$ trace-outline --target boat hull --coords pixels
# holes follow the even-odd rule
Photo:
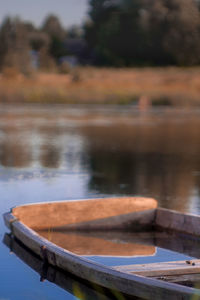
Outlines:
[[[17,208],[3,216],[6,224],[10,229],[13,235],[47,263],[57,267],[63,270],[71,273],[81,278],[95,283],[101,286],[115,290],[126,294],[144,299],[152,299],[154,298],[158,300],[179,299],[191,299],[191,296],[195,294],[199,297],[200,295],[199,291],[193,288],[186,287],[175,284],[162,281],[155,279],[123,272],[117,270],[91,261],[58,246],[39,235],[38,235],[36,231],[30,228],[19,217],[19,212],[16,214]],[[152,211],[152,209],[156,219],[156,209],[154,200],[148,208],[143,211]],[[100,219],[107,219],[114,216],[101,216]],[[109,206],[109,198],[107,201],[106,205]],[[44,209],[46,205],[50,205],[49,204],[42,204]],[[130,212],[125,211],[125,215],[129,214]],[[76,230],[81,230],[77,226]],[[57,207],[59,205],[57,201],[56,203]],[[111,201],[113,206],[113,198]],[[90,199],[88,202],[92,203]],[[141,212],[142,208],[138,211]],[[139,224],[137,218],[137,224]],[[134,203],[134,198],[132,200]]]

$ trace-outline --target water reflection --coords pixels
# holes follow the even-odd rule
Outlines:
[[[109,114],[105,111],[100,113],[66,109],[57,109],[54,114],[50,109],[37,110],[37,107],[26,111],[22,108],[17,110],[6,109],[0,110],[0,166],[5,168],[26,169],[50,169],[72,173],[87,173],[90,177],[88,190],[99,194],[144,195],[155,197],[159,200],[161,206],[184,211],[190,210],[191,199],[195,197],[199,199],[200,191],[200,137],[199,133],[200,119],[198,114],[193,112],[184,114],[169,112],[153,112],[141,116],[136,113],[120,113],[118,109],[115,113]]]
[[[76,296],[79,299],[101,299],[105,300],[118,299],[129,299],[129,297],[115,290],[106,289],[91,282],[88,282],[70,274],[45,263],[37,256],[29,250],[19,241],[9,234],[4,234],[3,243],[10,249],[10,253],[14,253],[17,257],[34,270],[40,275],[40,281],[43,282],[47,280],[55,284],[65,290],[69,293]],[[174,236],[167,233],[153,232],[145,232],[138,234],[130,234],[126,236],[119,233],[113,237],[121,240],[138,242],[138,245],[150,244],[148,245],[157,244],[165,248],[177,251],[180,251],[184,253],[195,254],[195,250],[200,243],[199,239],[190,239],[179,236]],[[158,248],[157,253],[151,253],[145,250],[142,259],[135,257],[135,261],[131,263],[146,263],[151,262],[150,255],[154,262],[155,261],[154,254],[156,257],[156,262],[170,260],[172,261],[192,259],[193,258],[173,252]],[[107,236],[104,231],[104,233],[99,232],[98,238],[106,239],[111,239],[112,234]],[[99,257],[90,257],[88,258],[98,262]],[[105,264],[108,257],[105,259],[99,262]],[[130,261],[126,260],[125,265],[130,264]],[[96,246],[92,249],[96,251]],[[200,254],[196,252],[198,258]],[[139,299],[137,298],[131,297],[131,299]],[[135,255],[139,248],[139,246],[136,250]],[[110,265],[116,265],[117,260],[115,263]],[[105,251],[109,250],[108,246]],[[149,249],[153,249],[152,245]],[[83,247],[84,251],[87,249]]]
[[[140,114],[132,108],[119,107],[115,108],[76,108],[65,106],[4,106],[0,105],[0,191],[1,195],[0,208],[1,214],[7,211],[13,206],[33,202],[94,197],[109,195],[132,195],[151,196],[157,198],[160,206],[177,209],[181,211],[200,213],[200,137],[199,133],[200,121],[200,111],[185,112],[162,110],[156,110]],[[31,298],[34,291],[39,291],[43,296],[34,299],[70,299],[74,298],[49,285],[40,287],[32,273],[22,267],[15,258],[9,256],[1,244],[0,253],[2,259],[0,293],[1,298],[24,299]],[[169,246],[175,251],[180,248],[181,241],[175,238],[176,244],[171,243],[167,237],[156,246],[165,247]],[[195,244],[191,241],[186,252],[189,255],[193,255],[192,249],[199,249],[199,245]],[[4,235],[5,229],[2,220],[0,220],[0,236]],[[23,294],[30,282],[27,292],[29,296]],[[12,288],[9,282],[12,278]]]
[[[200,138],[198,130],[200,123],[199,119],[184,120],[177,122],[177,119],[169,118],[165,120],[150,120],[148,124],[123,124],[110,127],[93,128],[89,127],[82,129],[88,140],[88,148],[91,177],[89,185],[90,189],[99,190],[104,193],[143,195],[151,196],[159,199],[161,206],[176,209],[180,211],[184,211],[188,209],[190,199],[195,189],[199,191],[199,185],[197,181],[200,165]]]
[[[130,257],[137,256],[150,256],[155,255],[156,251],[154,244],[154,233],[128,233],[112,231],[113,232],[103,232],[99,231],[95,232],[74,232],[69,230],[63,231],[55,228],[51,230],[37,230],[37,233],[52,242],[59,246],[72,252],[78,255],[91,256],[99,255],[102,256]]]
[[[18,257],[26,264],[34,270],[40,275],[40,281],[44,281],[47,280],[55,284],[68,292],[76,297],[76,299],[83,299],[92,300],[96,299],[107,300],[118,300],[118,299],[122,300],[129,299],[129,297],[118,292],[114,290],[109,290],[93,283],[88,282],[76,277],[71,274],[62,271],[57,269],[50,265],[46,265],[35,255],[20,243],[20,242],[13,238],[8,234],[6,234],[3,240],[4,244]],[[131,297],[131,299],[139,300],[139,298]]]
[[[17,128],[13,127],[8,127],[10,128],[5,128],[1,130],[1,134],[3,135],[3,138],[0,138],[0,162],[2,166],[6,168],[9,167],[14,167],[19,168],[28,167],[31,161],[32,157],[32,152],[28,140],[26,143],[26,138],[23,136],[21,136],[21,133]]]

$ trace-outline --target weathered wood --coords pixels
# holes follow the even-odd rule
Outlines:
[[[74,290],[75,286],[81,293],[83,299],[91,300],[98,299],[104,300],[108,300],[111,298],[104,294],[105,290],[101,287],[93,285],[90,286],[88,282],[81,280],[77,277],[65,272],[63,272],[57,268],[54,268],[53,266],[46,264],[38,257],[31,252],[15,239],[6,233],[3,240],[4,243],[10,250],[13,253],[26,264],[34,270],[40,275],[40,280],[47,280],[55,284],[65,290],[69,293],[74,294]]]
[[[123,272],[131,273],[144,276],[152,277],[163,276],[176,275],[191,274],[200,273],[200,261],[198,260],[193,260],[191,261],[176,261],[166,262],[154,263],[144,264],[134,265],[118,266],[113,268],[117,270]]]
[[[90,221],[78,222],[71,224],[67,224],[51,228],[55,231],[82,231],[86,232],[87,231],[91,232],[92,231],[106,231],[104,232],[111,231],[135,231],[133,232],[148,230],[152,230],[154,225],[155,215],[156,209],[147,209],[149,210],[135,211],[128,214],[123,214],[123,211],[121,211],[121,214],[114,216],[92,220]]]
[[[5,213],[4,216],[4,221],[6,226],[7,226],[11,231],[12,227],[13,222],[14,222],[18,220],[13,214],[9,213]]]
[[[189,234],[195,235],[196,236],[200,236],[200,216],[191,214],[183,214],[183,213],[170,210],[161,208],[156,209],[156,214],[155,225],[158,227],[164,228],[170,230],[174,230]]]
[[[200,249],[200,238],[197,236],[186,234],[179,231],[174,231],[170,230],[170,232],[165,231],[161,230],[163,231],[155,231],[154,238],[154,245],[159,247],[180,253],[182,253],[191,257],[200,258],[200,251],[197,250]]]
[[[93,262],[76,255],[57,246],[40,237],[32,230],[27,228],[26,226],[19,222],[14,222],[13,227],[13,234],[27,246],[40,256],[42,258],[46,260],[51,264],[82,278],[108,288],[120,290],[120,292],[146,299],[169,300],[185,299],[189,300],[193,294],[198,294],[198,291],[187,287],[181,287],[177,285],[135,275],[123,273],[113,269]],[[41,252],[42,246],[46,253]]]
[[[155,279],[162,280],[169,282],[170,282],[187,286],[198,288],[200,288],[200,273],[196,273],[198,274],[189,274],[175,275],[157,276],[154,277]]]
[[[82,223],[92,221],[97,222],[122,215],[128,215],[129,218],[132,212],[149,211],[154,211],[150,219],[153,226],[155,223],[155,215],[156,201],[152,199],[143,200],[140,198],[132,199],[134,198],[115,198],[113,199],[107,199],[83,201],[53,203],[30,205],[13,209],[13,213],[5,215],[5,222],[11,229],[14,236],[35,253],[41,257],[45,262],[71,273],[81,278],[95,283],[104,287],[110,288],[129,295],[139,297],[145,299],[168,300],[190,300],[193,295],[200,299],[200,291],[196,289],[175,284],[122,271],[93,262],[66,250],[56,245],[39,235],[29,227],[39,226],[38,228],[64,227],[67,225],[71,225],[77,222]],[[157,214],[157,227],[162,225],[161,215]],[[122,229],[129,224],[129,220],[127,224],[123,223]],[[178,224],[175,228],[182,228]],[[176,222],[181,223],[181,218]],[[120,219],[117,219],[118,224]]]
[[[90,230],[95,227],[95,231],[97,229],[94,224],[90,226],[89,222],[97,221],[97,226],[105,229],[114,227],[119,228],[127,227],[127,223],[134,224],[134,215],[129,214],[135,213],[136,224],[151,224],[155,218],[155,210],[157,206],[157,201],[149,198],[125,197],[123,198],[114,198],[94,199],[74,201],[68,201],[44,203],[42,204],[26,205],[17,207],[12,210],[14,216],[19,219],[26,225],[31,228],[38,229],[46,229],[54,227],[66,227],[70,225],[70,228],[79,228],[85,226]],[[150,211],[146,213],[146,218],[144,214],[138,215],[139,212]]]
[[[120,292],[145,299],[169,300],[189,300],[193,294],[200,296],[200,292],[195,289],[179,285],[132,274],[125,273],[106,266],[104,266],[83,258],[61,248],[41,237],[34,231],[19,221],[15,221],[12,225],[12,232],[14,236],[35,253],[39,255],[43,259],[54,266],[56,266],[79,277],[95,283],[105,287],[117,290]],[[12,214],[10,219],[15,218]],[[4,217],[8,219],[8,216]]]

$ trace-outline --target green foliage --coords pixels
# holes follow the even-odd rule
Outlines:
[[[62,26],[58,18],[59,17],[53,16],[55,15],[51,15],[47,17],[42,27],[42,31],[48,35],[50,40],[49,49],[49,54],[56,60],[57,60],[61,57],[67,54],[67,51],[65,47],[64,43],[66,36],[66,32],[64,28]]]
[[[31,69],[30,56],[30,49],[29,44],[28,33],[26,27],[23,22],[22,22],[17,18],[6,18],[3,23],[1,27],[0,34],[0,69],[2,70],[5,68],[12,68],[16,70],[25,74],[29,73]]]
[[[0,28],[0,70],[7,68],[12,68],[19,72],[27,74],[31,71],[31,65],[39,65],[42,70],[55,70],[58,66],[64,56],[70,55],[75,57],[77,61],[87,64],[93,63],[94,64],[121,67],[125,66],[164,65],[176,65],[183,66],[198,65],[200,62],[200,10],[199,1],[191,0],[89,0],[89,15],[90,19],[85,23],[83,27],[78,26],[74,26],[66,30],[62,25],[58,17],[51,15],[47,16],[41,28],[35,28],[33,24],[24,22],[17,18],[6,18]],[[33,49],[38,61],[34,64],[33,59],[30,54]]]
[[[200,61],[200,18],[198,5],[196,1],[192,0],[111,0],[90,0],[90,14],[91,22],[86,25],[86,38],[91,49],[95,49],[96,59],[97,63],[119,66],[142,65],[146,64],[151,65],[165,65],[169,64],[188,65],[198,64]]]
[[[50,39],[48,35],[48,34],[45,33],[40,31],[41,30],[34,30],[29,33],[29,37],[31,49],[36,50],[34,51],[39,51],[44,48],[47,49],[49,48],[50,43]]]

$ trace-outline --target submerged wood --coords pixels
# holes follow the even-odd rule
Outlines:
[[[35,230],[47,230],[50,228],[69,230],[71,225],[71,230],[83,230],[93,232],[93,227],[91,224],[95,224],[99,225],[94,227],[95,230],[105,229],[116,230],[120,229],[129,231],[140,230],[148,227],[151,229],[156,226],[172,230],[171,223],[164,221],[168,217],[174,215],[172,211],[156,209],[157,203],[154,199],[136,198],[132,198],[121,198],[101,199],[48,203],[22,206],[15,208],[9,213],[4,216],[5,222],[12,232],[12,234],[26,246],[48,263],[82,278],[100,285],[104,287],[114,289],[126,294],[146,299],[168,300],[169,299],[191,299],[192,295],[200,296],[199,290],[188,287],[122,271],[93,262],[54,244],[50,241],[38,234]],[[188,218],[185,214],[183,218],[187,219],[187,226],[184,227],[183,233],[190,233],[190,229],[187,230],[190,226],[189,222],[193,222],[193,216]],[[181,231],[181,226],[182,218],[177,219],[177,224],[172,217],[175,230]],[[112,224],[113,219],[115,221],[113,227]],[[195,220],[200,217],[194,216]]]

